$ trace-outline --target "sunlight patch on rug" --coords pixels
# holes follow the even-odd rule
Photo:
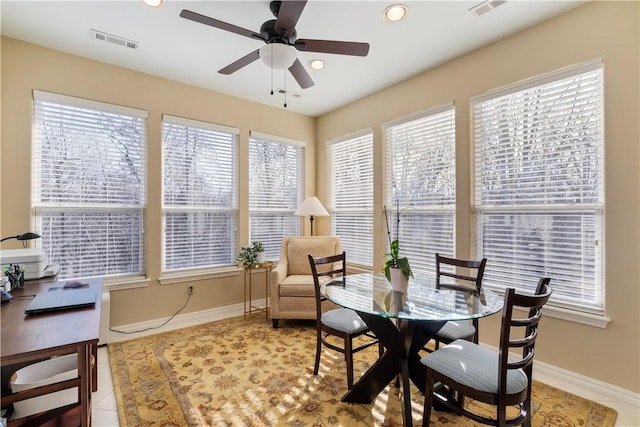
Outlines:
[[[312,322],[286,322],[276,330],[258,314],[245,319],[237,318],[219,321],[124,342],[109,344],[108,349],[121,427],[146,426],[355,426],[402,426],[402,413],[399,391],[391,384],[370,405],[350,404],[339,401],[346,390],[346,366],[340,354],[323,348],[319,375],[313,376],[315,349],[315,328]],[[583,427],[614,426],[617,412],[602,405],[540,383],[535,383],[532,394],[533,426]],[[354,378],[358,378],[378,356],[376,346],[354,355]],[[431,426],[472,426],[476,424],[452,414],[434,411],[431,420]],[[412,385],[411,397],[414,424],[420,425],[422,418],[423,395]],[[477,411],[487,411],[482,405],[466,399]]]

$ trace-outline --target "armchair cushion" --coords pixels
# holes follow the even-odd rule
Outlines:
[[[332,238],[309,238],[302,237],[298,238],[290,238],[287,246],[288,276],[297,275],[308,275],[312,275],[307,256],[310,254],[315,257],[326,257],[336,254],[336,241]],[[314,284],[312,279],[311,284]]]

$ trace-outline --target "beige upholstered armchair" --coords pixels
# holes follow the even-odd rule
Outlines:
[[[278,328],[279,319],[316,319],[314,282],[308,258],[309,254],[315,257],[325,257],[336,254],[341,253],[341,242],[339,237],[333,236],[285,236],[282,241],[281,254],[277,266],[272,270],[270,280],[270,314],[274,328]],[[323,307],[323,312],[329,308],[335,308],[328,300]]]

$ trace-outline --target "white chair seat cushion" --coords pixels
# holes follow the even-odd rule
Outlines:
[[[498,381],[499,357],[497,352],[485,348],[466,340],[458,340],[422,358],[421,362],[430,368],[454,380],[459,383],[484,392],[493,393],[498,393]],[[515,394],[524,390],[528,384],[526,375],[522,369],[510,369],[507,374],[507,394]]]
[[[470,337],[474,335],[476,330],[472,322],[468,321],[449,321],[437,332],[437,336],[445,338],[451,341],[464,338]]]
[[[364,331],[368,329],[368,327],[355,311],[349,309],[342,308],[336,309],[325,312],[321,317],[321,322],[328,327],[351,334]]]

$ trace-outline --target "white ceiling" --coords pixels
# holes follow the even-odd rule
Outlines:
[[[2,35],[85,57],[273,106],[283,108],[284,95],[271,95],[271,71],[259,60],[230,75],[218,74],[218,70],[262,46],[263,42],[180,18],[180,10],[187,9],[257,32],[263,22],[274,18],[269,9],[269,1],[189,1],[167,0],[163,7],[152,8],[138,0],[116,1],[19,1],[1,0],[0,5]],[[335,1],[311,0],[306,5],[296,27],[299,38],[357,41],[370,43],[369,55],[364,57],[296,52],[315,83],[313,87],[302,90],[289,73],[286,78],[288,110],[316,117],[464,54],[580,5],[585,1],[531,1],[511,0],[478,18],[468,10],[481,1],[401,1],[410,8],[406,19],[397,23],[385,22],[382,11],[393,1]],[[90,38],[91,28],[137,42],[140,48],[134,50]],[[313,58],[326,59],[327,67],[321,71],[312,70],[306,63]],[[275,71],[273,75],[274,89],[284,88],[284,71]]]

